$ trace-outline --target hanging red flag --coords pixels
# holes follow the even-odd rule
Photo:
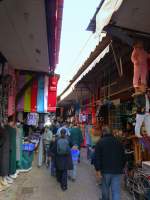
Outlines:
[[[48,92],[48,112],[56,112],[56,102],[57,94],[57,90],[58,76],[54,76],[56,75],[49,77],[49,81]]]
[[[38,81],[36,80],[34,80],[32,85],[31,94],[31,112],[37,112],[37,99],[38,85]]]

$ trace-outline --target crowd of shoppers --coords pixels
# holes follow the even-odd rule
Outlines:
[[[68,184],[68,179],[72,181],[76,181],[78,165],[80,161],[81,147],[84,141],[83,137],[87,138],[86,139],[87,155],[87,159],[91,161],[91,163],[94,167],[96,175],[97,184],[101,186],[102,194],[102,200],[121,200],[121,179],[126,162],[124,149],[122,144],[120,140],[112,134],[110,128],[106,125],[102,127],[102,135],[100,139],[97,143],[93,145],[90,130],[91,132],[91,125],[86,124],[86,127],[83,134],[81,130],[80,125],[76,124],[69,124],[65,122],[61,124],[55,121],[55,122],[41,130],[41,136],[39,144],[38,166],[40,167],[44,163],[49,170],[52,176],[56,177],[57,181],[59,182],[60,186],[63,191],[67,190]],[[17,141],[16,134],[17,126],[15,129],[13,119],[10,118],[7,125],[5,125],[5,132],[2,126],[0,130],[2,132],[0,135],[0,153],[1,157],[0,161],[1,167],[0,166],[1,179],[1,185],[0,190],[3,190],[2,185],[12,182],[17,176],[17,162],[17,158],[21,154],[16,154],[16,150],[15,145],[17,147],[16,143]],[[8,148],[9,154],[8,159],[6,153],[4,157],[3,149],[5,152]],[[6,135],[10,139],[7,141],[11,141],[11,145],[6,143],[7,139]],[[11,133],[10,135],[5,133]],[[3,142],[5,139],[5,143]]]
[[[60,125],[57,121],[50,126],[44,128],[43,133],[41,137],[39,148],[38,165],[39,166],[41,166],[43,162],[44,161],[46,165],[50,170],[52,176],[56,176],[57,181],[59,182],[62,189],[64,192],[67,188],[67,180],[69,179],[73,181],[75,181],[77,176],[77,166],[80,161],[80,151],[81,145],[83,142],[83,138],[82,133],[80,127],[76,124],[74,124],[70,126],[68,123],[64,122]],[[44,159],[41,158],[43,154],[44,152]]]
[[[67,190],[67,185],[68,179],[74,182],[77,177],[77,167],[80,160],[81,145],[83,142],[83,134],[78,124],[74,124],[62,123],[62,125],[54,123],[50,128],[46,127],[43,133],[43,140],[46,166],[49,167],[52,176],[55,176],[61,187],[63,191]],[[102,200],[110,200],[108,199],[117,200],[121,200],[121,179],[125,165],[125,154],[124,149],[122,144],[112,133],[110,129],[107,125],[103,126],[102,131],[102,136],[100,140],[96,144],[92,145],[92,140],[89,131],[92,125],[88,125],[87,129],[85,129],[85,133],[87,150],[87,159],[90,160],[95,169],[97,183],[101,186],[102,194]]]

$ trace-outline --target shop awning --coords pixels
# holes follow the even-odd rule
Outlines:
[[[148,0],[140,1],[142,0],[124,0],[122,4],[118,11],[116,12],[112,18],[111,23],[117,26],[128,29],[136,31],[145,33],[150,34],[150,1]]]
[[[108,24],[113,26],[116,27],[120,27],[129,30],[147,34],[150,34],[150,20],[149,22],[150,14],[149,9],[150,5],[150,1],[148,0],[143,1],[139,0],[118,0],[120,1],[113,0],[115,1],[107,0],[102,0],[94,15],[87,28],[87,30],[95,32],[96,30],[98,31],[102,31],[104,27],[108,25]]]
[[[95,31],[99,34],[101,34],[101,33],[103,29],[109,22],[114,12],[116,12],[119,8],[123,1],[124,0],[101,0],[100,4],[99,5],[96,10],[96,11],[87,28],[88,31],[96,32]]]
[[[105,0],[102,5],[99,11],[96,16],[96,32],[99,34],[101,34],[102,31],[105,26],[109,24],[107,23],[109,23],[112,16],[119,8],[121,5],[123,1],[124,0]]]
[[[48,72],[50,70],[54,70],[56,65],[58,61],[58,57],[60,37],[62,17],[63,0],[48,0],[50,1],[42,0],[38,1],[32,0],[4,0],[0,2],[0,25],[1,23],[0,32],[0,51],[7,59],[10,65],[17,69],[25,70],[40,71]]]
[[[80,68],[76,74],[71,81],[71,82],[68,86],[62,93],[60,96],[60,101],[62,101],[68,97],[74,98],[73,95],[73,91],[76,85],[88,72],[94,68],[97,63],[102,59],[109,50],[109,47],[108,47],[111,42],[109,36],[105,36],[102,41],[99,43],[95,49],[87,59],[83,65]],[[79,89],[78,95],[80,91],[83,92],[83,90],[81,90]],[[87,90],[86,92],[84,88],[84,92],[87,93]]]

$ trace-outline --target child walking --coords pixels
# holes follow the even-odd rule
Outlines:
[[[78,159],[79,159],[80,152],[78,148],[78,145],[73,145],[72,149],[71,150],[72,159],[73,165],[73,171],[72,169],[69,173],[69,178],[73,181],[75,181],[76,180],[77,172]]]

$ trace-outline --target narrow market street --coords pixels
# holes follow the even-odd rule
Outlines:
[[[0,0],[0,133],[0,200],[150,200],[150,19],[150,11],[150,0],[141,1],[137,0],[94,0],[90,1],[84,0]]]
[[[85,152],[83,152],[82,159],[81,163],[78,166],[78,177],[75,183],[70,181],[69,180],[68,189],[65,193],[60,188],[59,184],[57,183],[55,178],[51,177],[49,172],[44,165],[42,168],[37,168],[36,165],[36,158],[34,162],[33,169],[28,173],[24,173],[20,175],[12,186],[7,190],[3,192],[1,192],[0,199],[1,200],[67,200],[65,199],[74,200],[98,200],[99,198],[99,189],[96,183],[94,175],[94,171],[92,167],[84,158]],[[122,196],[122,200],[131,200],[131,199],[126,192],[123,192]]]

